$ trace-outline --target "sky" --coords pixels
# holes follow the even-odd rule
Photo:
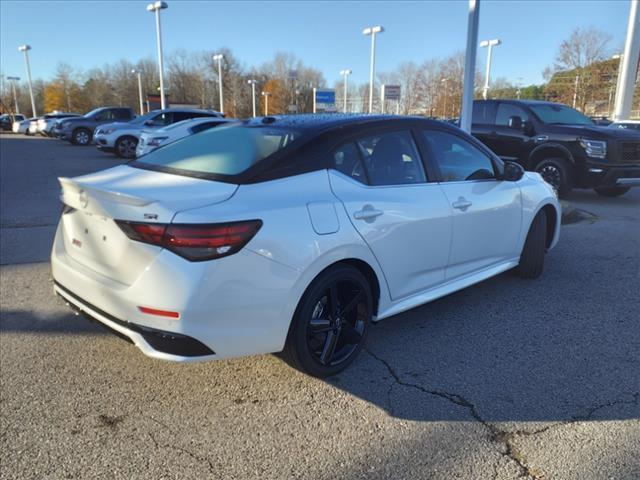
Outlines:
[[[320,69],[329,85],[340,79],[339,71],[348,68],[354,71],[350,81],[362,83],[368,82],[370,39],[361,34],[365,26],[382,25],[386,31],[377,37],[376,69],[378,73],[391,71],[404,61],[422,62],[429,59],[445,57],[465,48],[468,4],[466,0],[434,1],[390,1],[330,2],[298,1],[229,2],[168,0],[169,8],[162,11],[162,31],[165,56],[173,50],[199,51],[227,47],[247,66],[259,66],[272,58],[276,52],[290,52],[302,59],[305,64]],[[52,77],[58,62],[64,62],[81,71],[125,59],[135,62],[143,58],[156,58],[155,25],[154,15],[146,11],[146,1],[56,1],[0,0],[0,69],[4,75],[26,77],[24,59],[16,47],[25,43],[31,44],[30,58],[33,77],[46,80]],[[541,0],[481,0],[479,39],[500,38],[503,44],[494,49],[491,78],[504,77],[514,83],[541,83],[543,68],[552,65],[559,44],[577,27],[593,26],[611,34],[610,53],[617,53],[623,47],[629,11],[630,0],[553,1]],[[479,49],[478,68],[484,69],[486,49]]]

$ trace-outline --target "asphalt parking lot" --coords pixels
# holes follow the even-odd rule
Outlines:
[[[569,199],[570,207],[579,209],[563,227],[559,246],[548,255],[544,276],[528,282],[508,273],[380,323],[372,329],[365,351],[349,370],[327,381],[310,378],[286,366],[276,355],[189,365],[172,364],[146,358],[134,347],[72,313],[52,293],[48,254],[60,209],[56,176],[75,176],[121,163],[115,157],[55,140],[5,134],[0,136],[1,220],[0,425],[0,477],[8,479],[100,478],[343,479],[517,479],[639,479],[640,469],[640,188],[618,199],[604,199],[589,191],[575,192]]]

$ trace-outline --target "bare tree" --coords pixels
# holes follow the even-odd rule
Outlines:
[[[589,27],[585,28],[577,28],[570,34],[569,38],[563,41],[559,46],[554,66],[556,70],[566,70],[587,67],[595,62],[603,60],[607,55],[608,47],[611,37],[608,33],[601,31],[594,27]]]

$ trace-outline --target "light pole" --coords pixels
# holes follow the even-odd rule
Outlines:
[[[501,39],[492,39],[490,40],[485,40],[480,42],[479,45],[481,47],[488,47],[487,56],[486,69],[485,82],[483,90],[483,99],[487,99],[488,92],[489,88],[490,78],[490,71],[491,67],[492,51],[493,47],[501,44]]]
[[[371,55],[370,66],[369,107],[369,113],[372,113],[373,107],[373,89],[374,83],[375,61],[375,42],[376,34],[381,33],[385,31],[382,26],[376,26],[372,27],[364,28],[363,33],[365,36],[370,35],[371,37]]]
[[[224,113],[223,100],[223,93],[222,74],[221,63],[224,57],[221,53],[213,55],[213,60],[218,62],[218,73],[219,93],[219,97],[220,113]]]
[[[37,116],[34,97],[32,83],[28,51],[31,50],[31,46],[27,45],[22,45],[18,47],[18,50],[23,52],[26,64],[27,75],[30,95],[31,104],[32,108],[32,116],[35,117]]]
[[[140,115],[143,115],[144,113],[143,97],[142,86],[141,75],[141,71],[134,68],[131,72],[132,74],[136,74],[137,76],[138,83],[139,97]]]
[[[261,94],[265,99],[265,116],[268,116],[268,99],[271,94],[270,92],[262,91]]]
[[[467,34],[467,39],[465,55],[465,62],[462,89],[462,94],[459,124],[460,128],[468,133],[471,133],[475,77],[479,19],[480,13],[480,0],[469,0],[469,4]]]
[[[443,118],[447,119],[446,118],[447,110],[448,90],[448,78],[442,78],[441,81],[444,85],[444,107]]]
[[[629,119],[631,112],[633,98],[634,88],[637,79],[638,69],[638,58],[640,58],[640,0],[632,0],[630,6],[624,52],[620,60],[619,77],[614,105],[614,120],[618,120]]]
[[[11,81],[15,107],[15,113],[19,115],[19,108],[16,91],[16,81],[20,81],[20,77],[13,76],[9,76],[8,75],[7,80]]]
[[[348,69],[345,69],[340,71],[340,76],[341,74],[344,78],[344,98],[343,107],[344,113],[347,113],[347,99],[348,81],[348,77],[351,73],[352,75],[352,70]]]
[[[249,79],[247,83],[251,85],[252,89],[252,110],[253,116],[255,119],[256,115],[256,87],[257,81],[254,79]]]
[[[155,12],[156,20],[157,47],[159,71],[160,87],[161,109],[165,109],[166,105],[163,72],[163,58],[161,33],[160,10],[168,8],[168,4],[163,1],[157,1],[146,6],[148,12]]]

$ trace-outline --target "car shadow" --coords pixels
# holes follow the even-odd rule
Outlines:
[[[617,419],[640,418],[640,373],[638,353],[640,326],[629,314],[630,305],[613,306],[584,298],[576,282],[559,289],[559,276],[566,274],[550,268],[543,280],[523,281],[509,272],[372,326],[364,351],[352,366],[338,376],[324,380],[333,387],[385,410],[390,416],[415,421],[467,421],[474,419],[486,422],[566,422],[596,418]],[[4,337],[8,333],[43,335],[99,335],[107,331],[83,318],[67,311],[58,298],[52,314],[41,314],[19,309],[3,310],[0,331]],[[264,364],[283,380],[281,387],[286,390],[286,378],[291,376],[291,368],[275,356],[272,361],[258,360],[259,369],[252,358],[206,364],[213,378],[234,363],[245,365],[247,385],[261,381]]]

